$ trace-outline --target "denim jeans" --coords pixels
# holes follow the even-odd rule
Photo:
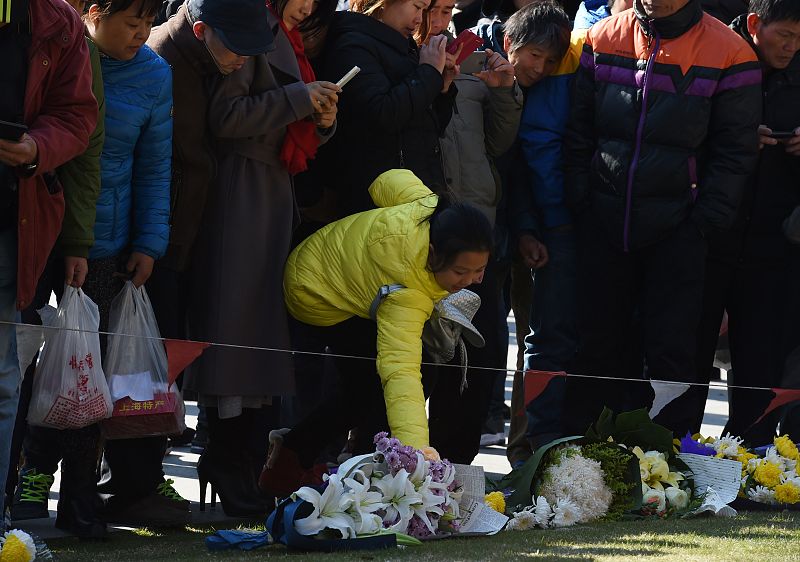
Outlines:
[[[568,369],[574,359],[577,347],[576,308],[576,242],[574,230],[570,227],[545,232],[542,241],[548,250],[549,260],[544,267],[533,272],[533,289],[531,310],[529,322],[530,330],[525,339],[525,356],[524,365],[526,370],[560,371]],[[527,406],[528,428],[526,433],[535,448],[563,435],[561,421],[563,401],[566,391],[565,378],[558,377],[551,380],[544,392]]]
[[[16,350],[16,334],[14,326],[0,325],[0,482],[6,483],[10,462],[10,450],[15,421],[19,395],[19,388],[21,380]],[[0,229],[0,321],[14,322],[17,318],[16,305],[17,250],[16,229],[13,227]],[[0,516],[5,511],[5,497],[3,493],[0,497]]]

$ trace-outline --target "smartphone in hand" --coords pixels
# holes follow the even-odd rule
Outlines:
[[[773,131],[767,136],[769,136],[777,140],[786,140],[794,138],[796,135],[794,131]]]
[[[475,51],[466,57],[460,65],[460,72],[463,74],[472,75],[483,71],[487,69],[487,56],[485,51]]]
[[[460,33],[456,39],[447,46],[446,51],[451,54],[454,54],[458,49],[460,45],[463,45],[461,52],[456,61],[456,64],[460,65],[468,56],[474,53],[477,49],[483,45],[483,40],[477,35],[468,29],[465,29]]]
[[[8,122],[0,120],[0,139],[11,141],[18,142],[28,130],[27,126],[23,124],[11,122]]]

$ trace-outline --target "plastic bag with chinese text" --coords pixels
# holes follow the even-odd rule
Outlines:
[[[29,424],[61,429],[75,429],[88,426],[111,415],[112,403],[108,386],[101,365],[101,356],[99,338],[99,313],[97,305],[79,289],[66,285],[57,312],[48,315],[46,309],[40,312],[45,326],[55,328],[45,330],[45,343],[37,364],[28,416]]]
[[[144,287],[137,288],[129,280],[112,302],[109,317],[109,331],[108,344],[103,364],[114,405],[112,417],[101,424],[103,435],[108,439],[136,438],[148,436],[180,434],[185,428],[183,400],[177,387],[169,378],[166,352],[149,298]]]

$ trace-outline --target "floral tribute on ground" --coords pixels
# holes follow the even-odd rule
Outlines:
[[[322,491],[309,487],[300,488],[294,495],[313,506],[312,514],[294,523],[301,535],[346,539],[385,533],[394,533],[401,537],[405,535],[418,539],[451,534],[459,530],[459,511],[460,487],[455,478],[455,468],[450,462],[405,445],[383,432],[375,436],[376,451],[374,455],[358,457],[355,462],[342,464],[337,473],[326,476],[326,485]]]
[[[600,520],[617,520],[623,517],[655,517],[662,518],[680,516],[699,506],[701,498],[693,494],[693,482],[687,466],[674,455],[671,431],[652,422],[645,409],[616,415],[607,409],[585,435],[560,439],[542,447],[523,465],[495,484],[496,490],[504,494],[506,511],[511,518],[506,528],[510,530],[563,527]]]
[[[798,463],[800,456],[797,445],[787,435],[775,437],[771,445],[754,449],[744,447],[742,438],[728,434],[721,438],[705,438],[699,434],[685,436],[679,443],[681,452],[741,462],[741,486],[736,504],[739,508],[754,508],[747,501],[766,506],[789,507],[800,507],[800,476],[798,472]]]

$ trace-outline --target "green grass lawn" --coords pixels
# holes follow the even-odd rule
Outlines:
[[[496,536],[440,540],[400,550],[328,554],[315,553],[307,554],[290,552],[282,546],[270,546],[250,552],[209,553],[205,548],[204,537],[214,530],[187,527],[181,530],[114,532],[108,541],[101,543],[83,543],[73,539],[49,540],[49,546],[60,561],[136,561],[165,560],[174,561],[218,559],[223,560],[245,560],[289,557],[291,561],[394,560],[593,560],[606,562],[641,558],[684,562],[695,561],[737,561],[768,562],[800,559],[800,515],[785,513],[741,513],[736,519],[704,518],[688,520],[607,522],[549,531],[502,532]]]

